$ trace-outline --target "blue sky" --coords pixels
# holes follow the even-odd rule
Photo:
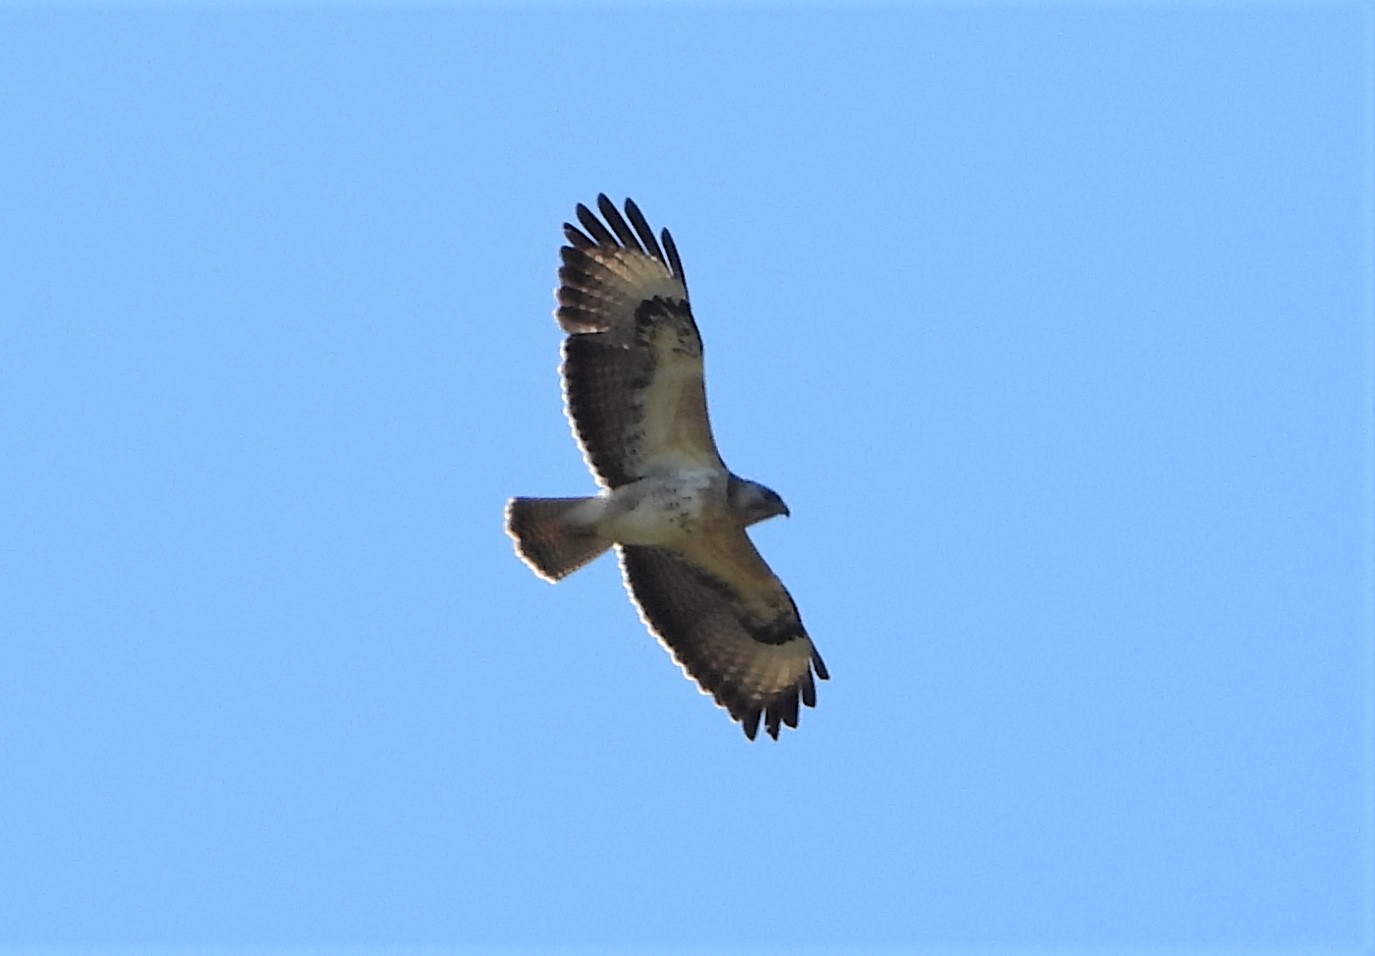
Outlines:
[[[697,7],[289,6],[0,8],[0,423],[0,947],[274,947],[283,950],[830,952],[1367,951],[1372,944],[1372,519],[1372,12],[1368,4]],[[509,494],[580,494],[593,489],[561,414],[552,295],[563,221],[601,191],[634,199],[678,240],[703,335],[716,436],[732,469],[781,491],[794,516],[755,528],[755,541],[792,591],[833,675],[797,732],[752,744],[685,679],[639,623],[609,558],[552,588],[514,559],[500,521]]]

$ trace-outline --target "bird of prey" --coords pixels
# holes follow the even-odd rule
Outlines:
[[[680,257],[667,229],[658,241],[638,207],[627,199],[624,216],[604,194],[597,201],[600,218],[581,203],[575,208],[580,227],[565,223],[555,318],[565,333],[561,371],[566,413],[601,493],[587,498],[512,498],[506,507],[506,528],[519,556],[541,577],[554,583],[615,546],[628,590],[644,621],[687,674],[754,739],[762,716],[767,733],[776,740],[781,726],[797,727],[800,705],[815,706],[815,678],[828,679],[828,671],[803,626],[794,601],[747,536],[746,526],[789,511],[778,493],[730,472],[718,451],[709,423],[704,389],[702,341],[691,311]]]

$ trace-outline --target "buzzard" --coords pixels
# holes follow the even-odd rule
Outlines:
[[[615,546],[628,591],[646,623],[688,675],[755,739],[761,716],[767,733],[777,740],[781,724],[796,728],[801,704],[815,706],[815,678],[828,679],[824,663],[804,629],[794,601],[751,542],[746,526],[790,511],[776,492],[731,473],[717,450],[708,419],[704,387],[702,342],[690,308],[681,259],[667,229],[660,244],[637,206],[627,199],[624,216],[604,194],[597,201],[601,219],[581,203],[575,209],[581,228],[565,223],[555,318],[565,333],[561,371],[566,411],[585,458],[602,491],[591,498],[512,498],[506,507],[506,528],[519,556],[541,577],[554,583]]]

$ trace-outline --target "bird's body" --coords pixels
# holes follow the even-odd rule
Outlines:
[[[615,545],[629,590],[646,623],[692,678],[754,736],[762,715],[768,733],[777,738],[780,723],[796,727],[799,704],[815,705],[815,677],[829,676],[802,625],[793,600],[744,533],[748,525],[788,511],[777,493],[730,473],[717,450],[707,417],[701,339],[689,306],[681,263],[667,230],[661,248],[637,207],[627,200],[626,220],[604,195],[598,203],[605,224],[583,205],[576,208],[583,230],[566,223],[556,318],[566,333],[562,371],[566,409],[588,464],[603,489],[598,496],[579,498],[514,498],[507,506],[507,529],[520,556],[542,577],[555,582]]]
[[[721,510],[725,492],[725,483],[719,474],[708,469],[696,468],[658,476],[650,476],[610,492],[606,498],[608,505],[605,528],[610,537],[622,545],[679,546],[692,534],[701,532],[702,523]]]

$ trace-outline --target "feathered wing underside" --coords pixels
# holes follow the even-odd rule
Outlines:
[[[710,429],[704,389],[701,340],[690,309],[681,263],[667,229],[662,234],[662,247],[633,201],[626,202],[626,218],[603,194],[597,201],[602,220],[582,204],[576,210],[582,229],[566,223],[556,317],[568,336],[564,344],[562,370],[566,409],[586,459],[601,484],[612,488],[632,482],[657,469],[723,466]]]
[[[754,739],[762,716],[766,732],[776,740],[781,724],[796,728],[801,706],[815,706],[815,678],[828,679],[824,663],[806,633],[790,595],[768,567],[742,529],[724,530],[693,544],[690,551],[653,547],[619,546],[621,566],[629,590],[644,619],[688,675],[739,722],[748,738]]]

